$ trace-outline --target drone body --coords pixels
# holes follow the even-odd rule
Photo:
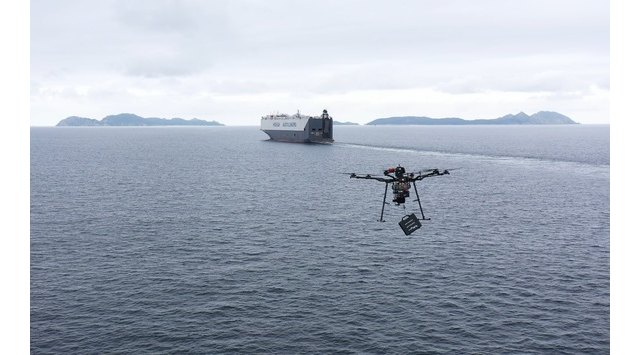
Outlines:
[[[392,185],[393,201],[397,206],[402,205],[406,202],[406,198],[410,196],[411,185],[413,184],[416,196],[416,201],[418,202],[422,216],[422,220],[426,220],[421,204],[416,184],[417,182],[429,177],[445,175],[449,175],[449,171],[445,170],[441,172],[437,169],[428,169],[420,171],[416,173],[407,173],[404,167],[399,165],[394,168],[389,168],[383,171],[383,176],[377,176],[369,174],[361,174],[351,173],[349,178],[362,179],[369,179],[379,181],[385,183],[385,190],[381,214],[379,222],[383,222],[383,216],[386,203],[386,198],[389,184]]]

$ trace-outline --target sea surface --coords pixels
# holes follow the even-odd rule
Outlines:
[[[493,354],[601,354],[609,352],[610,287],[609,282],[609,125],[573,125],[569,126],[335,126],[334,145],[272,143],[257,127],[45,127],[31,129],[31,203],[30,336],[32,354],[292,353]],[[397,224],[404,215],[420,212],[413,191],[405,206],[387,205],[383,222],[378,222],[384,190],[383,182],[349,179],[350,172],[377,174],[400,163],[409,171],[431,168],[452,169],[450,175],[427,178],[417,185],[428,222],[408,237]]]

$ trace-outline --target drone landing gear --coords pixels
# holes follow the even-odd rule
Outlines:
[[[415,183],[413,184],[416,195],[417,201],[419,205],[422,217],[422,220],[426,220],[425,216],[424,215],[420,200],[416,184]]]
[[[386,205],[386,199],[388,187],[389,183],[386,183],[385,186],[385,191],[383,201],[381,214],[379,222],[384,222],[383,218],[385,203]]]

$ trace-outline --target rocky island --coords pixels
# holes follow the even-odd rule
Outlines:
[[[75,116],[68,117],[60,121],[56,126],[225,126],[217,121],[206,121],[195,118],[188,120],[180,118],[173,118],[169,119],[150,117],[152,118],[145,118],[134,114],[125,113],[107,116],[100,120]]]
[[[523,112],[521,112],[515,115],[511,114],[501,117],[493,119],[481,119],[467,120],[459,118],[435,118],[412,116],[392,117],[375,119],[366,125],[547,125],[570,124],[579,124],[568,117],[559,113],[551,111],[541,111],[530,116]]]

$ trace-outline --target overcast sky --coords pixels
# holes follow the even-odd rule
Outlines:
[[[411,115],[435,117],[492,118],[522,111],[531,114],[543,110],[558,111],[581,123],[609,123],[609,2],[579,0],[387,1],[262,1],[76,0],[31,0],[31,126],[52,125],[71,115],[100,119],[107,115],[126,112],[148,117],[213,119],[228,125],[258,125],[260,116],[271,112],[319,114],[325,107],[336,120],[364,123],[380,117]]]

